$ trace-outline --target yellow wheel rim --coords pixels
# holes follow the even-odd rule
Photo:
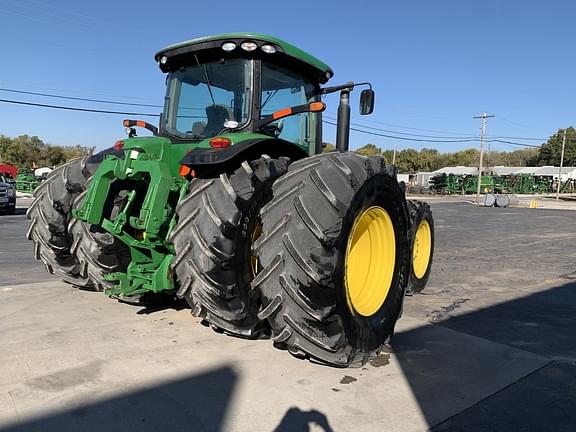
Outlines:
[[[417,230],[415,236],[412,254],[413,256],[413,270],[417,279],[422,279],[426,273],[429,265],[432,244],[431,229],[427,220],[422,220],[419,225]]]
[[[345,283],[348,305],[354,311],[363,316],[371,316],[379,310],[387,298],[394,275],[396,250],[396,242],[393,223],[387,211],[380,207],[374,206],[365,210],[356,218],[349,236],[345,260]]]
[[[255,277],[260,270],[260,265],[259,260],[257,256],[251,255],[250,260],[251,280]],[[262,232],[262,226],[259,222],[254,228],[251,234],[250,239],[250,245],[253,246],[256,240],[261,236]]]

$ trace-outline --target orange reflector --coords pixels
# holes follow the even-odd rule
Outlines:
[[[286,108],[275,112],[272,114],[273,119],[277,119],[288,116],[292,113],[292,109],[290,108]]]
[[[136,126],[143,128],[146,128],[146,123],[143,121],[137,121],[136,124]]]
[[[185,165],[181,165],[179,169],[179,175],[183,177],[184,177],[188,176],[191,172],[192,171],[190,167]]]
[[[113,146],[113,148],[117,151],[123,150],[122,149],[124,145],[124,141],[120,140],[118,142],[117,140]]]
[[[318,102],[313,102],[309,104],[309,108],[311,112],[320,112],[325,110],[326,106],[323,102],[317,101]]]
[[[231,140],[227,138],[223,137],[213,137],[209,142],[210,146],[213,148],[226,148],[230,146],[231,144]]]
[[[130,126],[130,120],[126,119],[123,122],[123,126],[128,127]]]

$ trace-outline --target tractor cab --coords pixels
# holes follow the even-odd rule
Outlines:
[[[324,63],[284,41],[265,35],[239,33],[218,35],[207,38],[196,39],[165,48],[154,56],[162,71],[167,73],[167,90],[159,134],[176,143],[198,143],[222,135],[244,133],[259,134],[297,145],[307,154],[317,153],[321,145],[321,104],[312,105],[312,109],[302,109],[298,112],[286,110],[293,107],[309,107],[311,103],[320,101],[320,86],[333,76],[332,70]]]

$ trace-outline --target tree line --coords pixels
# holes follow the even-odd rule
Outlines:
[[[424,171],[433,171],[448,166],[479,166],[479,149],[471,148],[453,152],[440,152],[436,149],[424,148],[420,150],[409,148],[396,152],[395,163],[401,173]],[[564,128],[560,130],[549,138],[547,142],[538,147],[533,147],[518,149],[511,151],[486,151],[484,157],[484,166],[542,166],[546,165],[559,166],[560,162]],[[566,142],[563,166],[576,166],[576,130],[570,126],[566,131]],[[364,155],[383,155],[387,163],[392,163],[394,156],[394,151],[389,149],[383,149],[373,144],[367,144],[354,151]],[[331,151],[335,149],[334,144],[325,144],[324,151]]]
[[[65,146],[46,144],[36,136],[24,135],[12,138],[0,134],[0,162],[12,164],[20,168],[29,168],[45,166],[53,167],[74,158],[83,156],[91,153],[92,149],[81,145]],[[434,171],[446,166],[477,166],[479,162],[479,149],[471,148],[453,152],[440,152],[436,149],[424,148],[419,150],[408,148],[397,152],[395,162],[400,172]],[[560,160],[564,129],[560,129],[539,147],[518,149],[513,151],[490,151],[485,154],[485,166],[539,166],[548,165],[559,166]],[[566,143],[564,155],[564,166],[576,166],[576,129],[569,126],[566,130]],[[393,162],[393,150],[380,148],[370,143],[354,150],[361,154],[368,155],[383,155],[388,164]],[[333,144],[325,144],[324,151],[331,151],[335,148]]]
[[[69,146],[52,145],[44,143],[41,139],[36,136],[32,136],[24,135],[12,138],[0,134],[0,163],[8,163],[16,166],[20,169],[26,168],[30,169],[43,166],[54,167],[71,159],[90,154],[92,149],[81,145]]]

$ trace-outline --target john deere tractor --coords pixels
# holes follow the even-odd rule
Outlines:
[[[166,293],[186,299],[194,314],[220,332],[247,338],[272,337],[276,346],[300,357],[340,367],[363,364],[377,353],[392,334],[412,274],[413,220],[426,209],[414,203],[409,211],[402,187],[397,182],[395,169],[378,156],[365,157],[349,151],[350,93],[360,86],[360,114],[371,114],[375,96],[369,83],[324,86],[333,75],[331,68],[316,58],[277,38],[253,33],[233,33],[195,39],[162,49],[154,56],[162,72],[167,73],[165,101],[158,128],[141,120],[124,120],[128,136],[101,153],[67,163],[52,172],[51,176],[35,192],[36,199],[27,214],[31,221],[28,237],[35,242],[35,253],[51,273],[80,288],[98,290],[125,300]],[[322,154],[322,96],[339,91],[336,151]],[[432,223],[421,233],[419,271],[413,284],[417,292],[428,277],[432,251]],[[137,136],[138,128],[147,129],[153,136]]]

